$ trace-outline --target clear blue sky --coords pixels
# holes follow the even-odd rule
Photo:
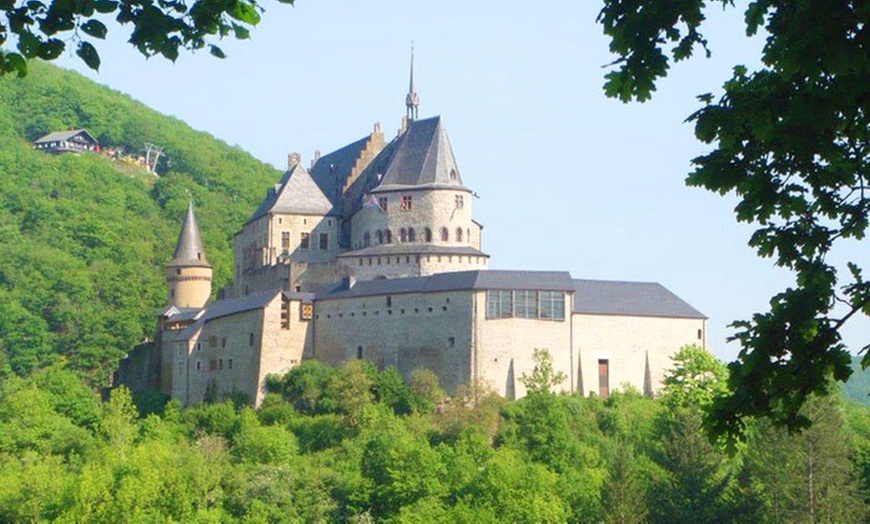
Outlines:
[[[220,61],[203,52],[182,55],[175,64],[156,58],[147,61],[125,42],[124,30],[110,25],[110,39],[99,47],[103,61],[100,73],[91,73],[73,57],[65,56],[58,62],[247,151],[282,169],[289,151],[299,151],[307,164],[317,148],[325,153],[366,135],[378,120],[389,138],[396,132],[404,111],[410,43],[414,41],[421,118],[440,114],[444,119],[464,181],[481,196],[473,202],[475,217],[484,224],[483,250],[491,255],[491,268],[569,270],[575,278],[658,281],[710,317],[708,344],[717,355],[730,361],[739,349],[726,341],[728,323],[766,309],[769,296],[792,283],[791,275],[756,256],[746,243],[753,228],[736,224],[732,210],[736,200],[684,186],[690,159],[705,151],[684,119],[698,107],[695,95],[717,91],[735,63],[756,64],[763,39],[743,37],[742,11],[714,12],[708,30],[714,58],[698,58],[678,65],[660,86],[652,103],[627,105],[605,98],[601,88],[606,64],[613,60],[596,19],[600,2],[586,0],[535,3],[514,1],[441,2],[300,0],[293,7],[271,2],[250,41],[220,43],[229,58]],[[870,341],[870,323],[863,316],[848,327],[845,337],[853,352]],[[868,245],[855,243],[845,253],[853,259],[868,261]]]

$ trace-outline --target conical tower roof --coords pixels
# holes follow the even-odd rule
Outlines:
[[[396,140],[391,159],[384,173],[382,180],[374,192],[418,187],[456,189],[468,191],[463,185],[446,131],[439,116],[411,122],[407,130]]]
[[[184,220],[174,253],[173,258],[166,267],[189,267],[193,266],[204,267],[212,267],[206,260],[198,227],[194,213],[192,201],[190,202],[186,212]]]

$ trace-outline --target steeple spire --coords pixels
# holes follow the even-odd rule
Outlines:
[[[169,305],[181,308],[203,308],[211,295],[212,267],[206,260],[191,200],[188,206],[174,253],[173,258],[166,266],[166,276]]]
[[[206,266],[210,267],[206,260],[198,227],[193,210],[193,203],[190,201],[187,209],[182,227],[174,253],[173,258],[169,265],[174,266]]]
[[[418,115],[418,109],[419,99],[415,89],[414,70],[414,48],[412,42],[410,68],[410,72],[409,91],[406,97],[406,101],[407,119],[410,121],[416,120]]]

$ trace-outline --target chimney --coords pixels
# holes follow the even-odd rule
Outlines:
[[[354,274],[346,276],[343,279],[343,287],[348,290],[352,289],[355,286],[356,282],[356,278]]]
[[[297,152],[291,152],[288,156],[288,170],[292,170],[295,167],[300,164],[301,160],[301,155]]]
[[[321,152],[318,148],[316,151],[315,149],[314,155],[312,159],[310,164],[310,168],[313,169],[314,166],[320,158],[321,156]]]

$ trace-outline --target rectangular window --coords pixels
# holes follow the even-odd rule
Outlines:
[[[410,196],[402,196],[401,201],[401,206],[400,206],[403,211],[410,211],[412,208],[412,197]]]
[[[382,197],[378,199],[378,204],[382,211],[386,212],[388,209],[388,200],[386,197]]]
[[[599,396],[602,398],[607,398],[609,395],[609,361],[606,359],[599,359],[598,363],[599,375]]]
[[[515,309],[515,315],[519,318],[538,318],[537,291],[521,290],[514,291]]]
[[[301,237],[300,246],[301,249],[309,249],[309,233],[301,233]]]
[[[254,344],[254,333],[249,333],[249,346],[253,346]]]
[[[564,320],[564,292],[560,291],[539,291],[540,303],[540,318],[551,320]]]
[[[513,307],[512,292],[509,290],[490,290],[486,292],[486,301],[487,305],[486,314],[487,319],[510,318],[513,316]]]
[[[464,207],[464,196],[462,195],[456,195],[455,198],[455,208],[460,209]]]
[[[289,249],[290,247],[290,233],[289,231],[285,231],[281,233],[281,248],[284,249]]]
[[[223,370],[224,368],[224,363],[223,359],[219,359],[219,370]]]
[[[321,233],[319,237],[319,246],[321,250],[328,250],[329,248],[329,235],[326,233]]]
[[[233,368],[233,360],[234,359],[230,358],[228,360],[228,368],[231,369]]]

